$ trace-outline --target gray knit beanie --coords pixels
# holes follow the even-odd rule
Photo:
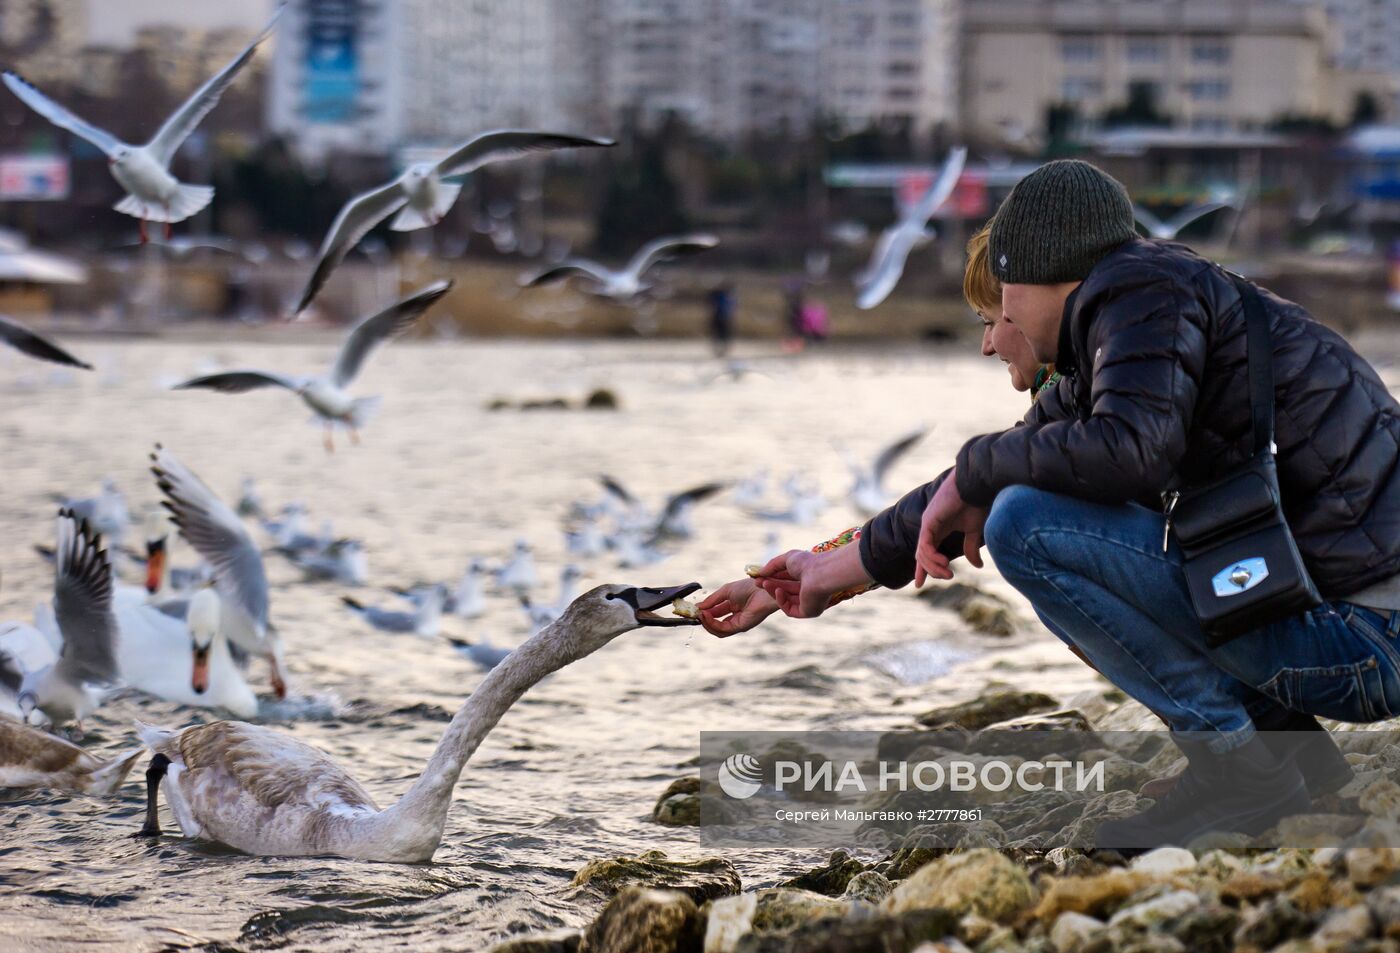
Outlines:
[[[1131,202],[1123,185],[1103,171],[1081,160],[1058,160],[1045,164],[1019,181],[997,211],[989,238],[989,256],[993,273],[1002,283],[1049,284],[1083,280],[1100,259],[1115,247],[1137,236]]]

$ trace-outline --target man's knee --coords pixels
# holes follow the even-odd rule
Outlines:
[[[1001,490],[994,501],[984,526],[984,541],[993,559],[1004,573],[1006,562],[1025,552],[1026,541],[1036,527],[1038,517],[1046,511],[1046,506],[1054,494],[1025,485],[1014,485]]]

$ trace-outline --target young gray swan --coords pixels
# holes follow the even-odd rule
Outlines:
[[[239,722],[218,722],[172,731],[137,723],[138,732],[153,756],[147,775],[147,812],[145,825],[137,836],[159,836],[158,793],[164,779],[167,801],[184,835],[215,841],[250,854],[269,856],[329,855],[384,862],[427,862],[440,843],[455,784],[471,754],[510,706],[543,677],[595,651],[625,632],[641,627],[697,624],[692,619],[659,616],[655,611],[700,589],[695,583],[665,590],[603,584],[576,599],[560,618],[518,647],[487,675],[453,718],[421,776],[395,805],[382,810],[358,782],[321,751],[275,730]]]

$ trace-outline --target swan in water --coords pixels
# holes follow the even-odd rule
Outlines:
[[[146,221],[164,222],[168,239],[171,223],[183,221],[206,207],[213,198],[214,187],[181,183],[168,171],[172,159],[253,56],[258,46],[269,36],[285,7],[284,3],[277,8],[268,24],[232,61],[191,95],[164,123],[146,145],[131,145],[81,118],[47,97],[20,75],[7,71],[2,75],[6,85],[24,103],[53,124],[85,140],[106,155],[111,174],[129,194],[113,208],[140,220],[140,241],[146,242]]]
[[[165,700],[193,707],[220,709],[240,718],[254,718],[260,710],[257,698],[234,659],[222,629],[223,607],[219,594],[212,588],[203,588],[190,597],[183,619],[174,617],[149,604],[131,598],[118,600],[116,612],[120,632],[118,658],[122,680],[128,687]]]
[[[103,762],[70,742],[36,728],[6,719],[0,719],[0,788],[37,788],[79,792],[106,798],[114,794],[145,750],[139,747],[123,752],[110,761]]]
[[[220,630],[233,645],[251,654],[267,658],[272,686],[279,700],[287,696],[281,635],[270,625],[268,585],[261,554],[238,515],[205,484],[168,451],[159,445],[151,455],[153,473],[165,498],[163,503],[186,542],[213,568],[214,584],[221,598]]]
[[[362,320],[347,334],[331,370],[322,376],[292,377],[259,370],[242,370],[214,373],[193,378],[175,386],[174,390],[209,389],[230,394],[238,394],[269,387],[280,387],[297,394],[322,422],[325,435],[324,442],[327,452],[334,452],[333,427],[338,424],[348,428],[353,443],[358,443],[358,432],[381,402],[379,397],[352,398],[346,389],[354,380],[370,355],[379,345],[406,332],[438,301],[451,289],[453,281],[446,280],[432,283],[384,310]]]
[[[643,626],[695,625],[694,620],[658,615],[656,611],[700,589],[698,582],[663,590],[604,584],[578,598],[560,619],[522,644],[486,675],[453,718],[422,774],[396,804],[383,810],[356,780],[320,750],[272,729],[239,722],[216,722],[172,731],[140,723],[136,728],[153,757],[147,772],[147,814],[139,836],[159,836],[158,795],[163,782],[166,799],[184,835],[219,842],[249,854],[264,856],[332,855],[361,860],[414,863],[429,861],[439,846],[456,783],[470,756],[507,710],[534,684],[553,672],[596,651],[621,634]]]
[[[118,683],[118,667],[116,657],[117,625],[112,609],[112,573],[108,551],[101,548],[101,539],[86,521],[77,519],[70,510],[62,509],[58,514],[53,609],[62,642],[57,658],[41,667],[26,670],[17,655],[0,654],[0,682],[16,694],[22,720],[27,723],[37,710],[57,729],[73,723],[81,733],[81,721],[99,705],[102,691]]]

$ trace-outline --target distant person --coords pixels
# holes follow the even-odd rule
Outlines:
[[[805,342],[803,310],[805,305],[804,283],[798,279],[790,279],[784,283],[784,319],[787,332],[783,342],[783,349],[792,352],[799,352],[803,349]]]
[[[716,287],[709,293],[710,315],[710,335],[716,357],[723,358],[730,352],[734,335],[734,320],[736,308],[736,298],[732,284],[726,282]]]
[[[804,342],[809,343],[825,341],[829,334],[829,316],[825,305],[815,299],[808,299],[802,305],[800,314],[801,336]]]

